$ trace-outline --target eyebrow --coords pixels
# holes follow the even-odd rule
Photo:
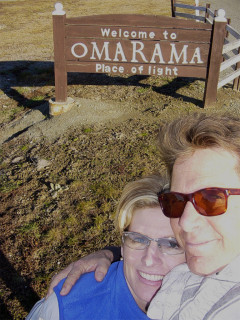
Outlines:
[[[165,235],[167,236],[163,236],[156,238],[153,239],[169,238],[173,238],[176,239],[174,235]],[[127,230],[129,232],[134,232],[142,235],[148,237],[153,238],[149,236],[137,231]]]

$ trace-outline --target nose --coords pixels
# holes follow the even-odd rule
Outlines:
[[[201,216],[196,210],[191,202],[189,200],[186,205],[184,209],[183,213],[179,220],[179,226],[186,232],[191,232],[198,228],[202,223],[204,219],[204,216]]]
[[[144,253],[142,258],[142,262],[148,267],[149,267],[156,264],[156,263],[163,262],[163,255],[160,251],[156,242],[152,241],[151,241],[150,245],[144,250]]]

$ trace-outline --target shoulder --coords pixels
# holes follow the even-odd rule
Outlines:
[[[123,286],[118,284],[121,283],[121,276],[117,275],[122,273],[121,269],[121,264],[117,263],[112,264],[106,276],[102,282],[97,282],[94,276],[94,272],[88,273],[81,277],[73,287],[67,296],[60,296],[61,285],[54,288],[57,296],[59,307],[60,319],[65,319],[66,315],[70,319],[82,319],[83,315],[87,319],[100,319],[104,315],[105,319],[112,319],[112,315],[116,312],[115,304],[120,302],[116,299],[113,298],[116,297],[117,288]]]
[[[190,277],[193,276],[193,275],[189,269],[186,263],[184,263],[175,267],[164,277],[163,284],[176,281],[176,279],[177,279],[182,282],[186,280],[185,279]]]
[[[26,318],[26,320],[40,320],[38,319],[47,320],[58,320],[59,318],[59,311],[57,298],[55,293],[54,293],[50,295],[48,299],[43,299],[37,302],[32,309],[29,314]]]
[[[62,280],[54,289],[59,302],[59,299],[71,300],[73,297],[78,299],[83,302],[88,297],[99,294],[103,295],[112,289],[117,277],[119,278],[118,275],[120,267],[120,262],[116,262],[111,265],[105,278],[100,282],[96,281],[94,274],[94,272],[87,273],[81,276],[75,284],[70,292],[67,296],[60,296],[60,292],[65,279]]]

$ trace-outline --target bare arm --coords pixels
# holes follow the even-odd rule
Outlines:
[[[53,292],[53,288],[64,278],[67,277],[63,285],[62,289],[60,293],[61,295],[65,295],[69,293],[72,287],[82,274],[89,272],[95,271],[95,279],[98,281],[102,281],[106,274],[110,266],[113,261],[117,261],[118,255],[120,248],[116,248],[111,251],[111,247],[109,247],[91,254],[84,257],[72,263],[60,272],[59,274],[55,275],[51,281],[50,286],[48,290],[46,298]]]

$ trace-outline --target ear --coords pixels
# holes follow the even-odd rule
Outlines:
[[[121,246],[121,255],[123,258],[123,246]]]

